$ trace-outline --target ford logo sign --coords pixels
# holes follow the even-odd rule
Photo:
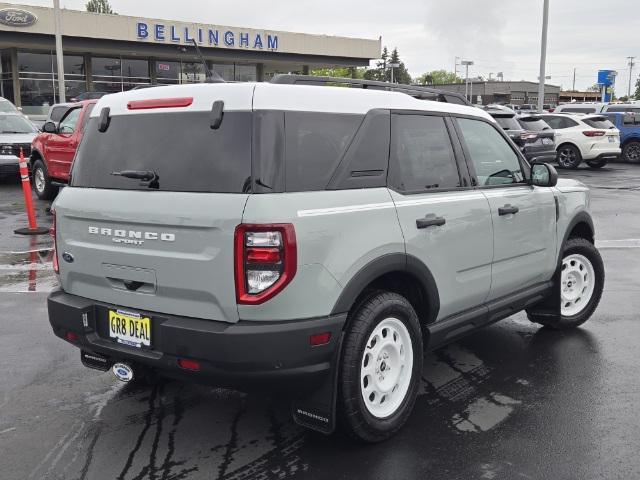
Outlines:
[[[33,25],[37,22],[37,15],[23,9],[13,8],[0,9],[0,24],[16,27],[27,27]]]
[[[117,363],[112,366],[112,371],[116,377],[120,380],[124,382],[128,382],[133,379],[134,373],[132,367],[125,363]]]

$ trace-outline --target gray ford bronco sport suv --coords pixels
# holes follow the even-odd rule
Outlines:
[[[56,256],[60,287],[48,297],[49,318],[55,334],[79,348],[85,366],[112,371],[123,381],[150,371],[181,379],[237,388],[285,388],[291,392],[293,417],[299,424],[330,434],[337,426],[356,439],[368,442],[382,441],[397,432],[411,415],[419,387],[424,350],[439,347],[479,328],[526,309],[529,320],[558,330],[578,327],[594,313],[603,291],[604,265],[594,243],[588,188],[575,180],[559,180],[552,165],[528,163],[495,121],[483,110],[459,104],[421,100],[401,91],[288,84],[284,82],[168,86],[103,96],[94,109],[74,161],[69,187],[63,189],[54,204]]]

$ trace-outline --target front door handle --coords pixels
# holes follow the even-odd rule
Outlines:
[[[438,217],[433,214],[428,214],[424,218],[416,220],[416,225],[418,229],[423,229],[432,226],[441,226],[446,223],[446,219],[443,217]]]
[[[501,216],[510,214],[514,214],[518,213],[519,209],[518,207],[508,204],[504,206],[499,208],[498,211],[499,215]]]

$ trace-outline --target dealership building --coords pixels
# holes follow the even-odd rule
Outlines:
[[[349,67],[368,66],[371,59],[380,58],[381,39],[364,39],[288,32],[196,23],[183,21],[100,14],[62,9],[61,14],[61,27],[64,58],[64,76],[67,100],[87,91],[117,92],[148,84],[174,84],[204,82],[205,70],[193,44],[194,39],[210,69],[228,81],[264,81],[279,73],[306,73],[318,67]],[[57,72],[54,31],[54,10],[50,8],[0,3],[0,95],[12,101],[27,114],[44,114],[50,105],[57,102]]]
[[[527,81],[479,81],[471,78],[467,91],[473,103],[486,105],[494,103],[505,104],[538,104],[538,95],[539,83]],[[558,105],[561,88],[555,85],[545,84],[545,97],[543,103],[547,104]],[[465,83],[454,83],[456,84],[435,85],[436,88],[465,95]]]

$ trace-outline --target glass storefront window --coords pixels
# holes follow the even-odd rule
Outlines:
[[[181,65],[179,61],[173,61],[157,60],[155,63],[155,69],[156,79],[158,84],[176,84],[180,83]]]
[[[255,82],[257,78],[257,69],[255,65],[245,65],[235,64],[235,81],[246,82]]]
[[[15,101],[13,87],[10,51],[8,50],[0,50],[0,96],[14,103]]]
[[[225,81],[234,81],[234,75],[235,68],[233,64],[210,64],[210,69],[214,72],[218,73]]]
[[[151,83],[148,60],[138,59],[122,59],[123,90],[127,91],[139,85],[146,85]]]
[[[203,66],[200,62],[182,62],[181,83],[204,83],[206,79]]]

